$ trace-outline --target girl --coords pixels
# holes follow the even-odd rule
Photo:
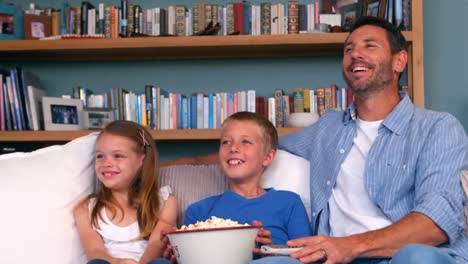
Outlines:
[[[166,186],[159,190],[157,166],[157,152],[155,144],[150,134],[140,125],[130,121],[119,120],[108,124],[99,135],[96,142],[96,161],[95,168],[100,187],[98,191],[88,197],[75,208],[74,216],[83,246],[90,263],[145,263],[158,263],[154,259],[162,255],[164,245],[160,242],[160,234],[162,230],[169,229],[176,224],[177,201],[170,193],[170,187]]]

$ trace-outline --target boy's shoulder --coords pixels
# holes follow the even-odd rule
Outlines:
[[[277,190],[273,188],[269,188],[271,189],[267,189],[269,194],[270,193],[273,196],[277,198],[282,199],[296,200],[296,199],[300,200],[300,196],[296,193],[291,191],[283,190]]]

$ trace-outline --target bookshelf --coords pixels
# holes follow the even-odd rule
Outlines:
[[[0,61],[14,62],[29,61],[73,61],[104,60],[108,61],[129,60],[151,60],[217,58],[262,57],[332,56],[341,55],[343,44],[349,33],[316,33],[312,34],[276,35],[268,35],[252,36],[248,35],[228,36],[159,37],[112,39],[58,40],[39,41],[35,40],[0,41]],[[424,107],[423,25],[422,0],[412,0],[411,15],[412,30],[403,32],[409,44],[408,79],[408,92],[416,106]],[[18,141],[67,141],[88,134],[88,131],[0,131],[0,142],[5,141],[13,142]],[[158,140],[207,140],[219,138],[220,131],[215,129],[198,129],[196,130],[168,130],[152,131],[153,139]],[[281,135],[296,131],[295,127],[280,129]]]

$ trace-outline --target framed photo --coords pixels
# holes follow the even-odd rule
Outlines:
[[[356,19],[360,16],[360,7],[358,3],[353,3],[341,7],[340,9],[341,19],[342,30],[346,32],[349,32]]]
[[[20,40],[24,38],[23,27],[23,12],[19,8],[14,5],[10,4],[6,4],[0,3],[0,40]]]
[[[380,0],[369,0],[368,3],[366,11],[366,15],[369,16],[371,16],[378,17],[379,13]]]
[[[90,129],[101,129],[107,124],[113,121],[114,121],[114,110],[109,108],[85,108],[83,112],[83,118],[85,126],[85,128]]]
[[[46,15],[42,15],[24,14],[24,38],[27,39],[38,39],[50,36],[51,34],[51,17]]]
[[[43,97],[42,101],[44,120],[44,124],[45,130],[81,130],[85,128],[83,120],[83,104],[82,100],[78,99],[61,98],[51,97]]]

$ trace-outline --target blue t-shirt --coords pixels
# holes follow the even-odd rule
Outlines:
[[[258,220],[262,222],[264,228],[272,232],[272,239],[274,244],[285,244],[288,240],[311,235],[311,230],[306,211],[300,197],[295,193],[287,191],[279,191],[272,189],[266,189],[267,193],[259,197],[248,199],[236,193],[229,190],[220,195],[212,196],[191,204],[186,211],[184,225],[195,224],[198,221],[204,221],[214,216],[226,219],[237,221],[242,224],[245,223],[252,224],[253,220]]]

